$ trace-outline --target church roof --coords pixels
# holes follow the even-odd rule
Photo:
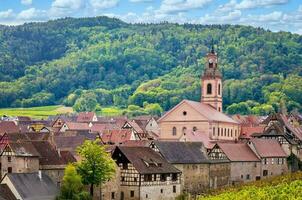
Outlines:
[[[223,113],[218,111],[210,106],[206,104],[199,102],[188,100],[184,100],[174,107],[160,118],[159,121],[163,120],[167,115],[176,109],[176,108],[185,103],[192,107],[195,110],[210,121],[215,121],[231,123],[238,124],[238,122],[237,122],[230,117]]]

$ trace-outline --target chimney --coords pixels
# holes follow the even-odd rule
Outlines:
[[[40,169],[38,172],[38,176],[41,181],[42,179],[42,173]]]

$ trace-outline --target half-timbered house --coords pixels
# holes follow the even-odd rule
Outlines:
[[[250,148],[246,143],[217,143],[211,151],[210,150],[209,156],[211,160],[223,160],[228,159],[231,163],[231,175],[230,179],[232,184],[251,181],[259,180],[260,176],[261,160],[257,156]]]
[[[180,183],[181,171],[177,169],[163,158],[158,153],[147,147],[136,147],[118,146],[114,151],[112,155],[117,164],[120,169],[120,199],[153,199],[162,200],[175,199],[180,193]]]

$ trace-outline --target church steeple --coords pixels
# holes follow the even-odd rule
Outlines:
[[[212,39],[211,51],[206,55],[206,62],[204,72],[201,79],[202,90],[201,93],[201,102],[209,105],[213,107],[220,112],[222,112],[222,75],[219,70],[218,65],[218,58],[217,54],[214,49],[214,43]]]

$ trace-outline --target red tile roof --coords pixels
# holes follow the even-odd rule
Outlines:
[[[217,144],[226,155],[230,161],[247,161],[245,162],[254,161],[260,161],[260,160],[256,155],[250,148],[246,143],[217,143]]]
[[[210,121],[217,121],[231,123],[238,124],[238,122],[237,122],[225,114],[221,112],[220,112],[208,105],[200,102],[192,101],[188,100],[184,100],[181,102],[169,111],[159,119],[159,121],[163,120],[167,115],[182,104],[185,103],[192,107],[195,110]]]
[[[94,116],[95,116],[95,113],[93,112],[81,112],[78,114],[77,121],[78,122],[90,122],[92,121]]]
[[[90,128],[88,124],[88,123],[71,122],[70,122],[67,122],[65,123],[70,130],[90,130]]]
[[[128,129],[121,129],[119,130],[106,130],[102,132],[104,133],[100,134],[100,136],[101,139],[104,144],[120,144],[125,142],[131,139],[132,133],[132,131]]]
[[[0,121],[0,135],[3,135],[5,133],[18,133],[19,131],[19,129],[17,125],[12,121]]]
[[[270,158],[271,157],[287,157],[287,155],[282,148],[278,141],[274,139],[265,139],[253,138],[249,141],[252,142],[256,150],[256,151],[259,155],[259,156],[264,158],[266,157]]]

